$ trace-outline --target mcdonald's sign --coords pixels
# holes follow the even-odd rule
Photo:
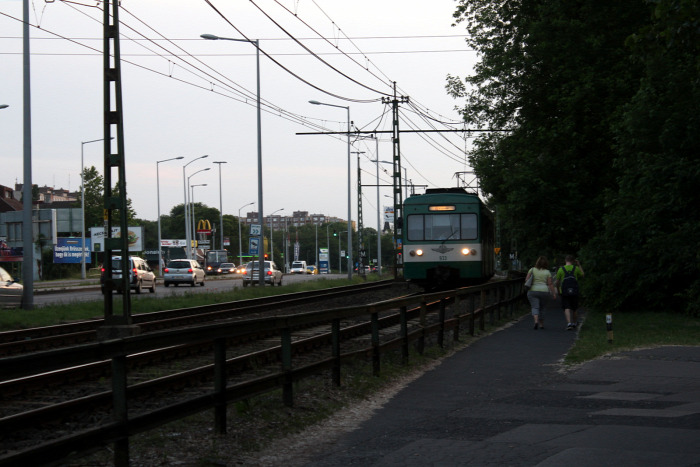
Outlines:
[[[209,220],[203,219],[198,221],[196,232],[198,233],[207,234],[211,234],[211,224]]]

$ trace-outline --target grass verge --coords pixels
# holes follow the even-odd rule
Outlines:
[[[595,310],[589,310],[586,314],[585,322],[581,327],[578,338],[564,360],[566,364],[575,364],[596,358],[609,353],[631,350],[636,348],[669,345],[700,345],[700,319],[680,314],[657,312],[621,312],[612,314],[612,342],[610,342],[606,323],[606,312]]]
[[[378,280],[380,279],[372,276],[365,279],[354,277],[350,282],[346,279],[321,279],[291,284],[286,284],[282,287],[237,287],[227,291],[215,293],[200,293],[192,292],[177,296],[169,294],[167,289],[161,285],[157,288],[156,299],[149,297],[150,293],[145,292],[145,296],[132,295],[132,314],[145,313],[237,301],[275,295],[323,289]],[[72,303],[39,307],[32,310],[13,309],[9,310],[0,310],[0,331],[55,325],[75,321],[93,319],[101,319],[104,315],[104,301],[80,302],[76,300]],[[113,306],[115,310],[120,310],[122,305],[121,297],[116,294]]]

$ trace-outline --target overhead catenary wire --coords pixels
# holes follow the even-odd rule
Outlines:
[[[293,77],[307,85],[325,94],[347,102],[366,103],[378,102],[382,98],[366,99],[358,99],[346,97],[329,91],[318,86],[303,78],[282,64],[270,55],[260,48],[258,43],[258,49],[270,60]],[[210,0],[204,0],[215,12],[247,41],[254,42],[253,40],[249,38],[237,27],[220,11],[212,4]]]

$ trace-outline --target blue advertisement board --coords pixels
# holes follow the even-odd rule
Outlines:
[[[330,274],[329,253],[329,249],[319,249],[319,266],[318,264],[320,274]]]
[[[79,264],[81,263],[82,249],[82,238],[57,238],[57,242],[54,248],[53,263],[74,263]],[[86,264],[91,264],[91,239],[86,238],[85,249],[85,260]]]

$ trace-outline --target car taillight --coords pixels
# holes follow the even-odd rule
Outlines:
[[[168,273],[169,271],[168,267],[167,269],[166,267],[163,271],[164,273]]]
[[[188,273],[192,273],[194,271],[191,269],[192,268],[188,269]]]
[[[105,270],[104,266],[102,269],[101,267],[101,273],[104,274]]]
[[[137,274],[137,269],[135,268],[133,268],[132,271],[134,274]]]
[[[272,275],[272,271],[269,270],[265,273],[268,275]]]

